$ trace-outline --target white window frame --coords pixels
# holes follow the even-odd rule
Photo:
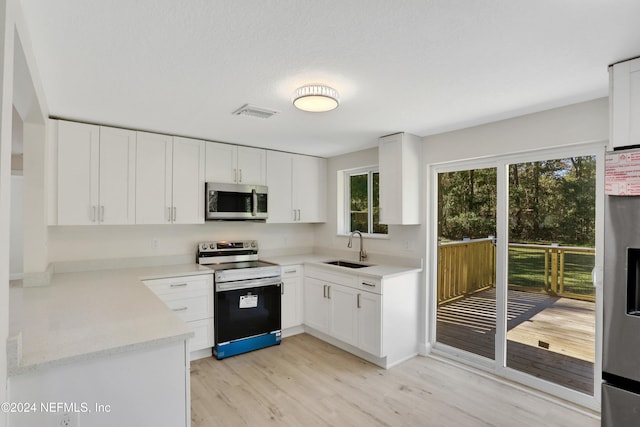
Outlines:
[[[351,215],[350,204],[351,200],[350,177],[354,175],[368,174],[368,200],[367,204],[368,214],[368,230],[360,230],[364,236],[372,238],[388,238],[388,233],[373,233],[373,203],[372,199],[373,195],[373,173],[380,173],[379,165],[371,165],[352,169],[338,171],[338,194],[342,193],[342,203],[338,203],[338,235],[349,235],[351,232],[350,228],[351,220],[350,213]]]

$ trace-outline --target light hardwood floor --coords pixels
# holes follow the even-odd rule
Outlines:
[[[567,408],[490,378],[430,357],[417,357],[389,370],[382,369],[306,334],[285,338],[281,345],[221,360],[208,358],[193,362],[191,368],[192,427],[224,426],[416,426],[520,426],[564,426],[597,427],[601,422],[593,417]]]

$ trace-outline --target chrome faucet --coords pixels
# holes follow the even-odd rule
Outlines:
[[[360,246],[359,257],[359,261],[365,261],[367,257],[367,254],[363,247],[363,238],[362,233],[358,230],[351,232],[348,243],[347,247],[352,249],[352,239],[355,234],[358,234],[360,238]]]

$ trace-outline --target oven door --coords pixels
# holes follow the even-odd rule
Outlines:
[[[234,184],[207,183],[205,196],[206,216],[206,220],[265,220],[268,216],[267,208],[268,196],[268,191],[267,186]]]
[[[232,341],[269,333],[281,330],[281,278],[268,278],[234,282],[216,283],[215,302],[215,329],[216,345]]]

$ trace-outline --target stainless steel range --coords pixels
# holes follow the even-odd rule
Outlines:
[[[281,344],[281,266],[258,260],[258,243],[254,240],[246,241],[199,242],[197,259],[198,263],[214,270],[214,321],[215,339],[214,356],[219,359],[274,345]]]

